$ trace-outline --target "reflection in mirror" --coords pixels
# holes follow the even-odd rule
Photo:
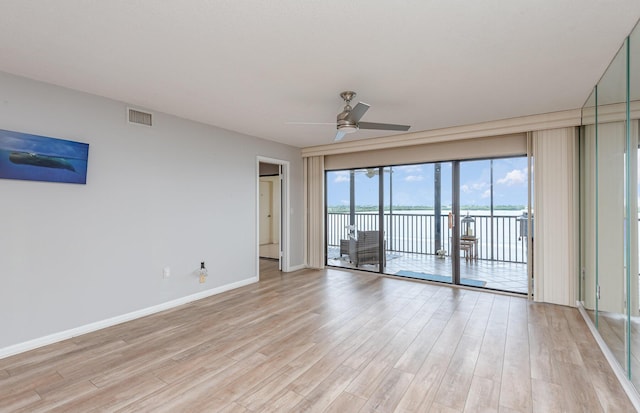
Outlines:
[[[629,181],[630,220],[630,260],[629,301],[630,317],[629,330],[630,368],[629,375],[636,389],[640,389],[640,304],[639,261],[640,257],[638,237],[638,228],[640,224],[640,217],[638,213],[638,194],[640,193],[638,185],[638,160],[640,156],[640,152],[638,148],[639,134],[640,104],[640,29],[637,25],[629,37],[629,70],[628,74],[629,84],[629,164],[630,168],[628,177]]]
[[[597,241],[596,226],[596,169],[596,117],[597,87],[595,87],[586,102],[582,109],[582,125],[580,147],[580,204],[581,240],[581,275],[579,279],[579,298],[595,325],[596,303],[596,287],[597,283],[596,248]]]
[[[625,305],[625,196],[626,104],[626,45],[622,46],[597,86],[597,124],[596,153],[597,161],[596,196],[596,264],[597,268],[596,277],[596,321],[599,332],[620,365],[626,370],[626,349],[627,321]]]
[[[584,126],[590,126],[595,125],[596,120],[595,118],[596,114],[597,96],[597,85],[592,91],[583,106],[581,110],[582,123],[580,123]]]
[[[580,299],[583,306],[596,325],[599,335],[636,388],[640,390],[640,255],[638,238],[640,219],[638,207],[640,150],[638,146],[640,130],[640,29],[637,25],[614,58],[582,108],[582,123],[580,149],[580,171],[581,273],[579,285]]]
[[[640,103],[640,27],[638,24],[630,35],[629,40],[629,86],[631,106],[631,119],[639,120],[640,116],[638,112],[638,103]]]

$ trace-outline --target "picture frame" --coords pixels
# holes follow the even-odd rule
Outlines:
[[[89,144],[85,143],[12,131],[0,129],[0,179],[11,179],[67,183],[86,184],[88,161]]]

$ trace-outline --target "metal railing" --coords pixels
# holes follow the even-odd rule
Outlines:
[[[527,263],[527,238],[519,235],[519,215],[501,216],[469,215],[475,220],[474,233],[478,240],[478,259],[520,263]],[[435,218],[434,214],[422,214],[396,213],[392,215],[385,213],[384,217],[385,235],[387,250],[406,253],[425,254],[436,254],[436,237]],[[348,238],[349,213],[327,213],[327,246],[340,246],[340,240]],[[355,229],[360,230],[378,230],[378,213],[355,213]],[[448,226],[448,217],[445,213],[440,220],[440,245],[449,255],[451,251],[452,233]]]

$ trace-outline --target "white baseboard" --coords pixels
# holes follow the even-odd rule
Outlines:
[[[640,412],[640,395],[632,383],[627,377],[626,373],[622,368],[600,334],[580,301],[576,301],[576,305],[580,314],[581,314],[591,333],[601,350],[612,369],[614,373],[636,410]]]
[[[305,269],[308,267],[304,264],[299,264],[301,265],[294,266],[290,266],[287,271],[288,272],[292,272],[304,269]]]
[[[67,330],[6,347],[0,349],[0,359],[65,340],[81,335],[129,321],[172,308],[198,300],[251,284],[259,281],[258,277],[253,277],[244,280],[203,291],[187,296],[111,318]]]

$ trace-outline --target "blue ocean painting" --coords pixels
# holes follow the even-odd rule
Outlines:
[[[89,144],[66,140],[34,135],[0,129],[0,178],[86,184]]]

